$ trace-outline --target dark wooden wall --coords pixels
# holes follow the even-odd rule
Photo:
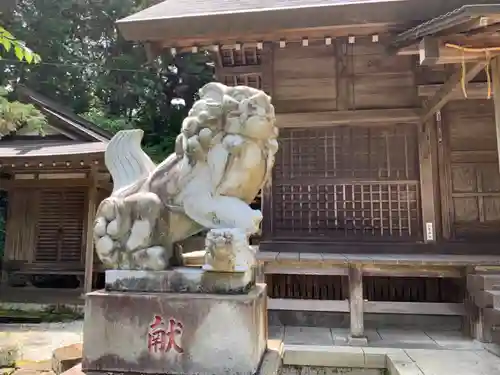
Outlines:
[[[306,123],[301,127],[289,128],[278,120],[278,126],[283,127],[280,136],[280,147],[273,176],[272,197],[273,224],[270,238],[300,237],[345,240],[415,240],[421,238],[422,228],[420,216],[417,130],[415,124],[389,123],[375,127],[358,123],[340,126],[319,127]],[[349,43],[348,38],[337,39],[330,45],[325,45],[324,41],[310,42],[308,46],[290,42],[284,49],[274,44],[273,79],[273,100],[277,113],[285,113],[405,108],[417,106],[418,100],[412,67],[413,61],[411,57],[388,56],[382,43],[374,43],[370,37],[356,39],[354,43]]]
[[[443,159],[441,164],[442,182],[442,195],[452,198],[446,200],[447,204],[443,208],[443,214],[446,218],[447,227],[443,232],[451,239],[487,240],[500,235],[500,178],[496,140],[493,105],[492,100],[460,100],[448,103],[445,107],[442,114],[442,137]]]
[[[60,180],[61,186],[57,187],[37,186],[37,181],[26,180],[26,187],[19,187],[8,191],[9,204],[8,208],[4,262],[13,261],[30,264],[58,264],[72,268],[79,264],[83,267],[85,259],[86,218],[88,207],[88,187],[81,185],[71,187],[71,180]],[[98,203],[110,193],[103,190],[99,190]]]
[[[263,89],[273,97],[280,129],[280,145],[272,180],[264,190],[263,199],[264,219],[262,236],[266,239],[297,239],[422,241],[424,236],[423,222],[434,216],[438,239],[454,239],[482,240],[500,235],[500,179],[496,150],[494,117],[491,100],[462,100],[449,103],[442,111],[440,120],[429,134],[431,141],[420,135],[417,123],[403,123],[389,118],[385,124],[369,125],[363,123],[363,116],[356,116],[360,121],[332,126],[317,125],[306,121],[319,113],[361,113],[365,110],[389,110],[421,107],[422,103],[418,95],[418,85],[443,83],[449,73],[447,66],[419,67],[415,57],[389,55],[383,42],[373,42],[370,35],[350,43],[348,37],[333,39],[330,46],[323,41],[309,41],[307,47],[298,42],[290,42],[282,49],[278,43],[264,43],[264,48],[250,47],[239,51],[228,49],[221,51],[218,68],[219,78],[227,84],[244,84]],[[422,151],[427,152],[425,142],[436,145],[435,174],[428,174],[424,181],[421,176]],[[310,113],[302,125],[282,123],[278,114]],[[435,184],[426,191],[435,194],[432,202],[425,196],[425,216],[421,200],[422,184]],[[474,81],[482,81],[485,75],[481,74]]]

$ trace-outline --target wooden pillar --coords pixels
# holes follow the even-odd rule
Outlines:
[[[363,304],[364,300],[363,295],[362,270],[361,265],[351,265],[348,270],[349,286],[349,296],[350,318],[350,333],[349,342],[352,344],[366,344],[367,341],[364,335],[364,317]]]
[[[263,49],[261,55],[261,76],[262,88],[266,93],[272,97],[274,90],[274,46],[272,42],[265,42],[263,45]],[[273,204],[272,200],[273,196],[272,187],[272,174],[270,174],[266,183],[262,189],[261,194],[261,209],[263,214],[262,231],[262,238],[266,239],[272,236],[273,228]]]
[[[432,118],[423,124],[419,130],[419,137],[418,141],[419,145],[420,186],[421,196],[421,206],[423,237],[425,243],[435,243],[440,221],[438,215],[438,206],[439,202],[437,198],[439,193],[437,158],[437,135],[435,118]]]
[[[492,60],[491,65],[491,71],[493,92],[493,96],[495,117],[496,131],[497,147],[497,151],[498,155],[500,156],[500,61],[500,57],[497,57]],[[500,157],[499,156],[499,161],[500,161]],[[500,162],[499,164],[500,169]]]
[[[85,267],[84,290],[85,294],[92,291],[93,270],[94,256],[93,229],[94,218],[95,219],[97,199],[97,174],[95,168],[92,168],[89,174],[89,183],[87,195],[87,206],[86,204],[87,211],[85,227],[86,229],[86,238]]]

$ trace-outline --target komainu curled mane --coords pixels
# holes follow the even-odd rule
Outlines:
[[[94,228],[94,237],[97,254],[108,268],[156,270],[168,269],[173,253],[173,244],[206,229],[236,228],[242,230],[249,235],[257,232],[262,216],[260,211],[251,209],[249,205],[267,179],[274,163],[274,156],[278,148],[274,109],[269,96],[259,90],[243,86],[230,87],[217,83],[209,83],[199,90],[200,100],[196,102],[183,122],[181,132],[177,138],[175,152],[157,166],[151,160],[142,150],[140,144],[143,134],[141,130],[121,131],[111,140],[106,151],[105,160],[114,182],[114,189],[110,197],[104,200],[98,208]]]

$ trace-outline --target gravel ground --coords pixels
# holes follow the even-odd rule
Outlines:
[[[73,321],[75,322],[63,323],[22,324],[0,324],[0,349],[11,348],[18,348],[18,353],[17,360],[25,362],[51,360],[53,350],[65,346],[82,342],[83,338],[82,327],[83,329],[83,321]]]

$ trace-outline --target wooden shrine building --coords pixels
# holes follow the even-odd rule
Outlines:
[[[335,314],[349,313],[352,336],[364,336],[364,323],[369,317],[382,315],[441,316],[457,318],[468,332],[483,340],[489,340],[497,314],[491,293],[485,293],[485,269],[500,266],[500,176],[498,159],[500,130],[500,5],[487,0],[474,5],[462,0],[341,1],[312,0],[299,3],[292,0],[274,0],[238,2],[184,0],[180,2],[166,1],[117,22],[124,38],[148,43],[151,54],[167,48],[173,53],[211,53],[214,57],[217,78],[228,85],[248,85],[263,89],[273,97],[280,134],[280,146],[272,178],[262,194],[264,221],[259,255],[269,292],[270,318],[286,323],[296,321],[300,324],[333,324]],[[329,319],[313,320],[311,313],[324,313]],[[307,312],[292,316],[291,311]]]
[[[22,86],[18,90],[22,101],[35,105],[46,117],[49,125],[44,128],[44,136],[26,126],[0,140],[0,191],[7,197],[5,242],[2,263],[2,280],[0,301],[12,295],[17,296],[16,301],[21,301],[22,292],[32,296],[38,295],[34,287],[42,286],[59,274],[56,286],[72,280],[75,288],[87,291],[91,290],[93,277],[92,265],[99,260],[93,258],[92,234],[88,229],[93,223],[96,205],[111,192],[110,178],[104,165],[104,153],[110,134],[48,99]],[[37,298],[26,297],[25,302],[36,302]],[[94,273],[101,269],[96,265]]]

